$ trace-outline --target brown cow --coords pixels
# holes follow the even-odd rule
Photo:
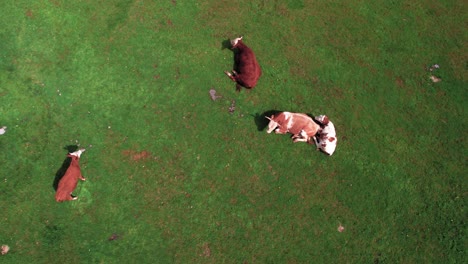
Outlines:
[[[231,40],[231,49],[235,51],[234,59],[235,63],[234,70],[233,68],[232,72],[225,71],[225,74],[233,81],[237,83],[237,89],[239,92],[241,86],[248,88],[254,88],[256,85],[258,80],[262,73],[261,69],[253,52],[249,47],[242,42],[242,37]]]
[[[312,143],[311,140],[317,133],[319,131],[320,127],[312,118],[305,114],[300,113],[282,112],[278,113],[280,114],[270,116],[272,117],[265,117],[270,120],[268,127],[267,133],[271,133],[274,129],[276,134],[284,134],[289,133],[293,134],[292,138],[294,142],[305,142]]]
[[[73,196],[72,193],[77,185],[78,179],[85,181],[86,179],[82,176],[79,164],[80,155],[86,150],[84,149],[79,149],[79,150],[69,154],[66,156],[72,158],[71,163],[64,175],[60,180],[58,186],[55,197],[56,201],[59,202],[71,200],[76,200],[78,197]]]

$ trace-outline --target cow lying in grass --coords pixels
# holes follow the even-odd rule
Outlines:
[[[59,202],[71,200],[76,200],[77,198],[72,195],[72,191],[73,192],[77,185],[78,179],[85,181],[86,179],[82,176],[79,164],[80,155],[85,151],[85,149],[81,149],[69,154],[66,156],[72,158],[71,163],[64,175],[59,181],[55,197],[56,201]]]
[[[312,138],[316,135],[320,128],[320,127],[312,118],[305,114],[299,113],[284,112],[280,112],[280,113],[266,118],[270,120],[268,127],[267,133],[270,133],[274,130],[276,134],[284,134],[288,133],[292,134],[293,142],[306,142],[311,143],[310,140]]]
[[[235,64],[232,73],[225,70],[225,74],[233,81],[237,83],[237,89],[239,92],[241,86],[248,88],[254,88],[256,85],[258,80],[262,73],[261,69],[253,52],[249,47],[242,42],[242,37],[231,40],[231,49],[235,51],[234,60]]]
[[[318,150],[319,150],[331,156],[334,152],[336,148],[337,144],[337,139],[334,124],[330,121],[326,115],[319,115],[314,118],[316,122],[320,123],[320,128],[319,130],[313,139]],[[304,130],[299,133],[302,138],[308,136]]]

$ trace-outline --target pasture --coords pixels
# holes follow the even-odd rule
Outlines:
[[[10,253],[0,256],[0,263],[460,263],[466,258],[466,142],[467,62],[466,5],[461,1],[396,0],[356,1],[295,0],[279,1],[174,0],[160,1],[139,0],[79,1],[51,0],[33,1],[2,0],[0,6],[0,127],[7,126],[6,134],[0,135],[0,244],[10,245]],[[330,158],[306,143],[293,143],[288,135],[266,134],[264,113],[275,110],[327,115],[337,128],[338,146]],[[233,52],[225,47],[228,39],[240,36],[256,55],[263,72],[255,89],[236,92],[235,84],[222,72],[233,69]],[[86,147],[79,164],[86,182],[78,182],[76,201],[56,203],[53,185],[67,154],[67,147]],[[222,97],[211,101],[210,88]],[[441,67],[430,72],[428,68],[436,63]],[[431,74],[441,79],[440,83],[431,81]]]

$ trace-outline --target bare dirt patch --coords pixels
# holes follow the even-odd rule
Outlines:
[[[396,77],[395,82],[398,87],[403,88],[405,85],[405,81],[400,77]]]
[[[135,162],[142,161],[152,158],[150,157],[152,156],[150,152],[144,150],[139,152],[138,151],[130,150],[126,150],[122,151],[122,153],[124,156],[128,157],[133,161],[137,161]]]
[[[204,243],[202,246],[202,252],[203,250],[202,254],[199,255],[205,257],[210,257],[211,255],[211,249],[209,244],[208,243]]]
[[[34,13],[33,15],[32,9],[31,11],[30,9],[26,11],[25,15],[30,18],[34,18]]]

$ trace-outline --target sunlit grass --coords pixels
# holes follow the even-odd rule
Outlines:
[[[462,7],[455,0],[442,3],[391,1],[270,1],[116,1],[38,1],[2,1],[0,24],[0,126],[8,126],[7,134],[0,136],[0,169],[1,219],[0,244],[8,244],[12,250],[0,260],[6,263],[46,262],[105,263],[461,263],[464,258],[465,233],[464,220],[465,123],[466,79]],[[330,158],[306,144],[293,144],[288,136],[268,134],[260,127],[263,113],[270,110],[282,110],[328,115],[335,124],[339,138],[337,150]],[[264,72],[257,87],[250,91],[235,92],[235,85],[222,72],[232,68],[233,55],[222,43],[239,34],[255,52]],[[52,183],[66,155],[65,146],[78,144],[88,149],[81,158],[82,173],[89,180],[79,183],[75,193],[80,199],[66,203],[55,203]],[[434,74],[443,79],[439,84],[430,82],[428,67],[436,62],[441,66]],[[223,97],[213,102],[208,93],[212,87]],[[234,100],[236,111],[231,115],[228,110]]]

